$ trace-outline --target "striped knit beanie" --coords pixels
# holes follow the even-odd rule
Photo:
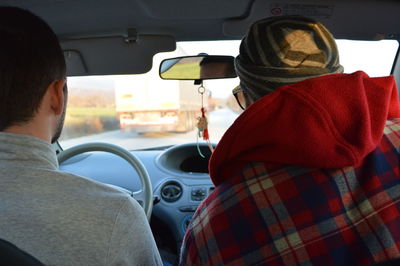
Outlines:
[[[241,86],[252,99],[256,100],[273,91],[278,87],[311,78],[332,73],[343,73],[343,68],[339,63],[339,57],[337,47],[334,39],[330,32],[320,23],[308,18],[297,16],[281,16],[279,17],[272,17],[255,22],[251,27],[243,39],[240,46],[240,53],[235,60],[235,68],[241,82]]]

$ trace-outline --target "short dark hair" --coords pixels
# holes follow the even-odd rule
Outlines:
[[[64,56],[56,35],[44,20],[28,11],[15,7],[0,7],[0,121],[0,132],[11,126],[24,123],[32,119],[39,107],[47,88],[52,82],[65,78],[66,74],[66,68]]]

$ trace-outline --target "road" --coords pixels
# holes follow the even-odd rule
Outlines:
[[[59,142],[64,149],[83,143],[92,142],[105,142],[114,144],[125,148],[126,149],[131,150],[178,144],[180,144],[197,141],[197,129],[190,132],[185,133],[157,132],[140,134],[134,133],[124,133],[119,130],[111,131],[103,133],[66,140]],[[237,117],[238,115],[229,109],[225,108],[209,112],[208,116],[210,140],[214,143],[217,143],[224,133]]]

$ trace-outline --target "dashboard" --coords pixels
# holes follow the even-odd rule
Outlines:
[[[154,202],[151,223],[153,233],[159,248],[171,254],[177,255],[187,227],[193,214],[200,202],[212,192],[214,188],[208,173],[208,163],[211,153],[206,144],[188,143],[188,144],[131,151],[144,165],[150,177],[153,186]],[[123,159],[111,153],[99,152],[89,152],[72,157],[60,165],[61,170],[86,177],[104,183],[113,185],[131,191],[140,190],[142,186],[137,171]]]

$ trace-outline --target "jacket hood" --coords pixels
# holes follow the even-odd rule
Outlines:
[[[279,164],[295,165],[312,168],[340,168],[359,165],[364,157],[376,148],[382,137],[385,124],[388,119],[400,117],[400,106],[396,84],[392,76],[387,77],[371,78],[363,72],[359,71],[351,74],[332,74],[310,79],[282,87],[258,100],[242,113],[227,131],[217,146],[210,160],[210,175],[215,185],[221,183],[250,162],[265,162]]]

